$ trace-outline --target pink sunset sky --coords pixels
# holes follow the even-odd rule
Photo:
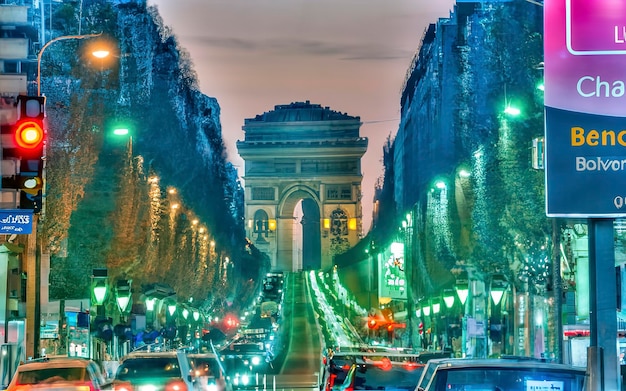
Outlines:
[[[239,175],[243,175],[243,161],[238,155],[235,142],[244,138],[242,127],[245,119],[272,110],[275,105],[307,100],[362,119],[361,136],[369,138],[368,150],[362,159],[363,223],[364,235],[369,230],[372,218],[372,202],[376,180],[383,175],[382,157],[385,140],[397,132],[400,116],[400,96],[408,68],[428,24],[449,16],[454,0],[150,0],[148,4],[157,6],[165,24],[169,26],[183,48],[189,52],[203,93],[217,99],[221,109],[221,124],[229,160],[238,167]]]

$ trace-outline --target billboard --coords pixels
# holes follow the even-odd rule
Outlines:
[[[626,2],[609,0],[553,0],[544,3],[544,29],[545,127],[546,212],[549,217],[623,217],[626,213],[626,142],[626,66]]]

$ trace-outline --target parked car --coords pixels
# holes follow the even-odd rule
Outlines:
[[[488,359],[438,359],[430,360],[425,367],[415,390],[420,391],[453,391],[470,390],[503,391],[548,390],[571,391],[583,391],[585,382],[586,369],[582,367],[576,367],[527,358],[512,358]]]
[[[187,354],[193,367],[196,380],[195,385],[197,390],[208,391],[232,391],[232,384],[226,378],[224,369],[218,357],[213,353],[194,353],[190,354]]]
[[[162,391],[190,391],[194,390],[194,374],[191,363],[187,355],[183,350],[177,351],[153,352],[133,352],[122,358],[113,381],[113,391],[135,391],[139,390]]]
[[[8,391],[48,390],[79,391],[99,391],[107,387],[107,383],[99,366],[93,361],[88,359],[74,358],[62,358],[51,358],[27,362],[18,366],[16,371],[7,389]]]
[[[350,367],[343,382],[339,385],[335,385],[332,389],[336,391],[369,390],[402,391],[413,391],[419,379],[425,364],[413,361],[393,361],[388,357],[363,357]]]

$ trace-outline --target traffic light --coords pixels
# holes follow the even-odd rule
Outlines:
[[[372,318],[369,318],[367,324],[370,329],[373,329],[377,327],[377,323],[376,319]]]
[[[40,211],[42,206],[42,195],[44,183],[43,177],[45,146],[45,130],[44,126],[45,108],[45,96],[29,96],[21,95],[17,97],[18,119],[14,126],[13,139],[15,145],[14,156],[20,159],[19,172],[16,185],[20,192],[20,209],[31,209],[36,213]]]

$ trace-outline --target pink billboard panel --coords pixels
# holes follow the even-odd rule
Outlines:
[[[626,116],[626,66],[626,1],[618,0],[553,0],[544,2],[545,12],[544,40],[545,70],[545,105],[549,107],[592,114],[618,116]]]

